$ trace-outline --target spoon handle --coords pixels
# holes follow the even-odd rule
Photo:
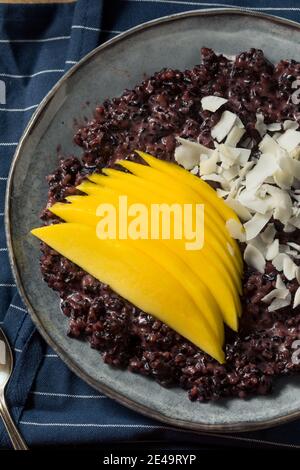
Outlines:
[[[28,448],[21,436],[14,423],[8,410],[5,400],[3,396],[0,396],[0,416],[1,416],[8,434],[12,443],[14,449],[17,450],[28,450]]]

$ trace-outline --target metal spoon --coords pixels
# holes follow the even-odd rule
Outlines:
[[[13,446],[15,450],[29,450],[18,431],[12,419],[5,401],[5,388],[8,382],[12,372],[13,366],[13,357],[11,349],[7,339],[2,329],[0,327],[0,416],[1,416],[8,434],[11,440]]]

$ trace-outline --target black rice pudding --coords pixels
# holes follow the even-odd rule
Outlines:
[[[244,397],[270,393],[276,377],[300,372],[299,361],[292,360],[294,341],[300,338],[300,307],[288,306],[271,312],[261,299],[274,289],[278,271],[269,260],[263,274],[245,265],[242,296],[243,311],[238,334],[226,329],[225,347],[226,363],[221,365],[166,325],[131,304],[111,290],[109,286],[100,282],[46,245],[42,244],[41,268],[44,279],[50,288],[59,293],[63,313],[69,318],[69,336],[88,340],[92,348],[97,349],[108,365],[151,377],[164,386],[179,386],[186,390],[190,399],[199,401],[214,400],[224,397]],[[47,206],[41,216],[46,225],[60,221],[47,209],[57,201],[64,202],[66,196],[78,193],[75,187],[89,174],[105,167],[114,167],[117,159],[139,160],[134,150],[139,149],[166,161],[173,161],[178,136],[195,141],[212,148],[211,130],[219,120],[224,109],[230,111],[239,117],[246,129],[245,137],[251,142],[251,159],[259,157],[258,146],[262,137],[257,128],[257,112],[264,116],[264,123],[282,123],[287,120],[300,121],[300,107],[289,98],[294,92],[293,83],[300,75],[300,63],[293,61],[282,61],[275,65],[271,64],[260,50],[253,49],[230,59],[203,47],[201,64],[184,71],[165,69],[146,79],[132,90],[125,90],[122,96],[108,100],[96,108],[94,118],[78,129],[74,137],[75,142],[82,150],[82,159],[71,156],[60,159],[58,167],[48,178],[49,192]],[[228,99],[222,108],[213,113],[202,108],[201,98],[213,95]],[[279,242],[299,242],[299,228],[287,234],[280,222],[275,221]],[[296,280],[289,280],[282,277],[292,296],[300,286]]]

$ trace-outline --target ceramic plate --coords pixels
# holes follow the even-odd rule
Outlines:
[[[34,322],[45,339],[73,371],[92,386],[127,406],[148,416],[170,424],[194,430],[219,431],[248,430],[275,425],[300,416],[300,377],[284,379],[278,382],[274,395],[266,397],[258,397],[245,401],[236,399],[205,404],[193,403],[188,400],[186,392],[178,388],[164,389],[152,380],[124,371],[112,369],[100,360],[98,352],[91,349],[88,343],[72,340],[66,336],[67,320],[61,313],[57,295],[43,282],[39,267],[39,242],[29,234],[30,229],[40,225],[39,214],[46,200],[47,190],[45,178],[57,165],[57,144],[61,145],[64,154],[80,153],[73,143],[73,120],[91,115],[93,107],[108,97],[119,95],[124,89],[133,87],[147,75],[166,67],[185,69],[199,62],[200,47],[205,46],[229,55],[254,47],[263,49],[267,57],[274,62],[285,57],[300,60],[300,25],[290,21],[259,14],[230,9],[224,10],[195,11],[167,17],[139,26],[113,39],[93,51],[68,72],[49,93],[35,113],[28,126],[17,149],[10,175],[7,196],[6,221],[8,244],[11,263],[19,290]]]

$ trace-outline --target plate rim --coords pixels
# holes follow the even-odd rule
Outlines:
[[[166,416],[162,413],[128,398],[120,392],[90,377],[83,368],[65,354],[64,349],[52,339],[44,327],[29,300],[21,280],[13,247],[11,228],[11,207],[10,203],[15,169],[21,154],[24,145],[45,109],[62,85],[94,56],[104,49],[138,32],[160,24],[174,21],[189,17],[200,16],[221,16],[227,14],[256,17],[274,23],[294,28],[300,31],[300,23],[273,15],[259,12],[246,8],[210,8],[199,10],[193,10],[160,17],[140,24],[123,32],[92,50],[81,59],[63,75],[45,96],[33,114],[23,132],[13,156],[7,182],[5,198],[5,212],[4,221],[9,261],[16,282],[16,286],[21,297],[35,326],[43,338],[52,348],[67,366],[78,376],[92,387],[130,409],[147,417],[176,428],[197,434],[219,432],[219,433],[246,432],[269,428],[287,423],[300,417],[300,409],[281,416],[256,422],[249,421],[221,424],[196,423]]]

